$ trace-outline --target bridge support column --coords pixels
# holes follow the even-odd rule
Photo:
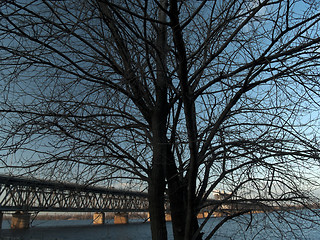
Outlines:
[[[118,212],[120,213],[115,213],[114,220],[114,224],[128,224],[128,213],[122,213]]]
[[[30,224],[30,213],[22,211],[18,211],[13,214],[12,215],[11,225],[11,229],[28,229]]]
[[[204,218],[204,214],[202,213],[198,213],[197,215],[197,219],[203,219]]]
[[[172,221],[171,213],[165,213],[165,221]]]
[[[95,214],[94,212],[93,219],[93,224],[104,224],[105,222],[105,216],[104,212],[96,212]]]

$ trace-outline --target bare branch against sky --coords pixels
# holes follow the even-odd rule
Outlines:
[[[249,202],[265,207],[296,205],[312,206],[315,191],[319,186],[319,26],[318,1],[268,0],[260,1],[236,0],[228,1],[120,0],[73,1],[18,0],[2,2],[0,6],[0,71],[1,81],[0,118],[0,156],[2,172],[81,183],[132,187],[138,189],[148,188],[153,239],[167,239],[164,206],[165,195],[169,197],[175,239],[202,239],[196,217],[214,189],[222,189],[231,193],[229,200]],[[221,225],[240,214],[222,220]],[[220,225],[212,230],[213,236]],[[219,208],[223,202],[211,207]]]

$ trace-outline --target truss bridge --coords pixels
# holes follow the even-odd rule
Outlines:
[[[0,211],[41,211],[64,212],[147,212],[149,204],[147,197],[147,193],[121,190],[98,187],[88,186],[57,182],[7,176],[0,176]]]
[[[117,189],[57,182],[19,177],[0,175],[0,228],[1,226],[3,212],[14,212],[12,215],[11,228],[15,229],[28,228],[30,220],[30,212],[94,212],[93,217],[93,224],[103,224],[105,220],[105,212],[114,212],[114,223],[121,224],[128,223],[128,213],[137,212],[149,212],[148,194],[144,192],[129,191]],[[225,194],[219,193],[215,199],[208,199],[199,213],[200,218],[210,216],[219,216],[228,215],[245,210],[260,210],[260,208],[251,203],[240,203],[236,200],[231,200],[225,201]],[[170,210],[168,201],[165,203],[166,215],[166,220],[171,220]]]

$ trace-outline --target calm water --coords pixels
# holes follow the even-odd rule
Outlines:
[[[105,240],[109,239],[120,240],[146,240],[151,239],[150,224],[131,220],[130,224],[124,225],[114,225],[110,223],[101,226],[93,225],[91,220],[53,220],[49,221],[43,220],[34,221],[31,228],[27,230],[10,230],[10,222],[4,219],[0,236],[0,240],[93,240]],[[242,240],[251,239],[265,240],[280,239],[301,239],[316,240],[320,239],[320,226],[316,225],[320,223],[320,218],[313,217],[315,223],[307,223],[300,219],[294,217],[285,219],[293,224],[287,225],[282,217],[272,216],[267,216],[264,214],[255,214],[252,219],[249,215],[243,216],[225,224],[217,233],[214,239],[219,239],[223,240],[232,239]],[[220,218],[211,218],[203,232],[207,235],[212,228],[219,222]],[[167,223],[169,238],[173,240],[170,221]],[[305,229],[300,228],[306,223]],[[199,219],[199,224],[203,221]],[[247,229],[248,225],[252,226]]]

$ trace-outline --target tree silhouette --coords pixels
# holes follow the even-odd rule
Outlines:
[[[142,184],[148,187],[152,235],[153,239],[167,239],[164,204],[166,195],[169,200],[175,239],[201,239],[201,230],[196,217],[202,208],[219,209],[224,204],[251,204],[256,207],[239,210],[227,216],[206,236],[210,239],[225,222],[259,207],[265,210],[295,205],[310,207],[314,198],[312,190],[318,187],[319,149],[318,135],[319,65],[319,18],[316,2],[284,1],[258,1],[236,0],[231,1],[119,0],[74,1],[3,1],[0,6],[0,45],[2,97],[0,102],[1,122],[1,159],[3,167],[15,169],[21,173],[82,182],[93,183],[123,179],[128,184]],[[226,198],[208,203],[208,198],[214,189],[224,189],[230,193]]]

